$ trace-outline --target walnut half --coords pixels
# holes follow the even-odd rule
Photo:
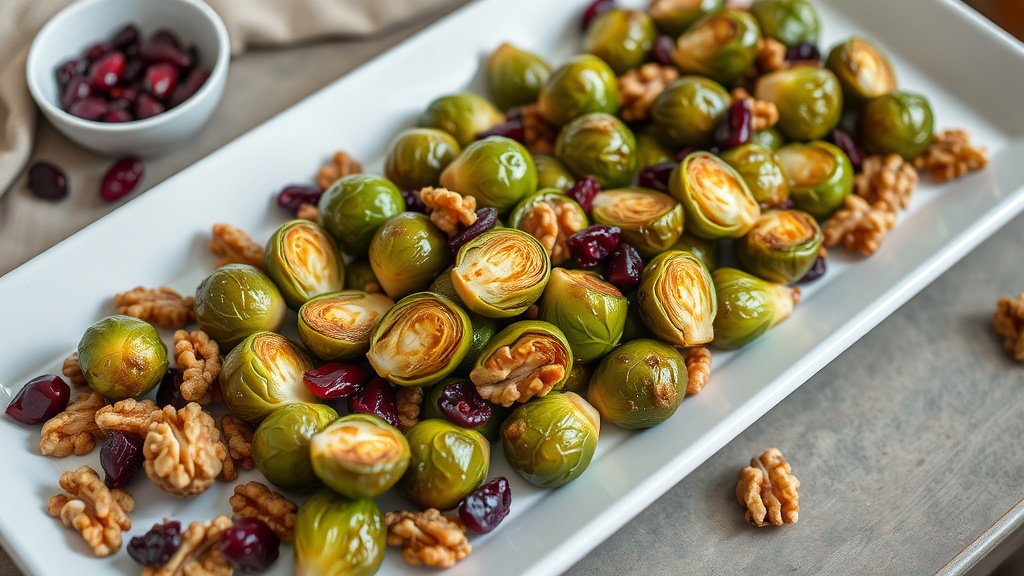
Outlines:
[[[403,558],[411,565],[426,565],[438,568],[447,568],[469,555],[471,546],[465,535],[466,528],[458,518],[441,515],[437,509],[431,508],[425,511],[417,513],[405,511],[388,512],[385,517],[388,530],[387,541],[388,545],[402,547]]]
[[[176,497],[191,497],[206,491],[221,472],[224,459],[228,457],[227,449],[223,443],[213,417],[194,402],[177,411],[172,405],[152,414],[152,421],[143,445],[144,465],[147,476],[163,491]]]
[[[98,393],[90,391],[79,394],[63,411],[44,423],[41,430],[40,451],[45,456],[64,457],[71,454],[82,455],[92,452],[97,440],[104,438],[105,434],[95,422],[97,411],[106,406],[106,400]]]
[[[267,524],[275,533],[281,541],[291,542],[297,511],[297,505],[282,495],[269,489],[265,484],[255,481],[246,484],[235,486],[234,493],[229,500],[235,518],[244,517],[256,518]]]
[[[1003,337],[1005,350],[1018,362],[1024,361],[1024,292],[1014,298],[1000,298],[997,303],[997,309],[993,316],[993,327],[998,334]]]
[[[525,402],[531,398],[547,394],[555,384],[562,380],[566,372],[567,357],[571,353],[552,336],[540,334],[525,333],[510,346],[503,346],[497,350],[478,367],[471,370],[470,377],[482,398],[506,407],[516,402]]]
[[[211,521],[191,523],[181,535],[181,542],[178,549],[165,565],[157,567],[143,567],[142,576],[232,576],[233,567],[221,552],[218,544],[221,534],[233,525],[232,521],[224,516],[219,516]]]
[[[777,448],[770,448],[761,455],[751,460],[751,465],[741,470],[736,489],[737,502],[747,507],[746,519],[748,523],[761,528],[769,524],[778,526],[789,523],[795,523],[798,519],[800,482],[792,473],[791,468]]]
[[[132,529],[129,514],[134,508],[134,499],[127,493],[119,489],[109,490],[94,470],[88,466],[82,466],[73,472],[69,471],[63,473],[60,479],[60,485],[70,496],[59,494],[52,497],[49,502],[48,511],[52,516],[59,518],[65,526],[75,528],[98,557],[107,556],[117,551],[122,545],[121,532]]]

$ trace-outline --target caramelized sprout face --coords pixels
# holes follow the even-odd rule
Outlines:
[[[300,403],[316,403],[316,398],[304,385],[303,374],[313,368],[312,362],[305,352],[285,337],[271,332],[258,332],[248,337],[225,357],[220,377],[220,381],[225,403],[233,414],[253,425],[257,424],[276,410],[289,404]]]
[[[756,339],[771,327],[787,318],[798,301],[800,296],[799,289],[765,281],[739,270],[731,268],[720,268],[713,273],[714,288],[719,302],[718,310],[714,320],[714,346],[724,349],[733,349],[741,347]]]
[[[454,158],[462,151],[454,136],[442,130],[431,128],[415,128],[405,130],[397,135],[390,144],[389,151],[384,164],[384,172],[387,178],[400,188],[418,190],[424,187],[439,185],[441,173]]]
[[[583,42],[584,51],[597,56],[606,62],[616,74],[620,75],[631,69],[638,67],[646,61],[652,49],[657,32],[654,22],[645,11],[613,8],[599,15],[588,26]]]
[[[541,112],[548,121],[557,126],[564,126],[574,119],[585,114],[597,112],[616,114],[619,108],[617,77],[609,65],[596,56],[585,54],[573,58],[553,72],[542,88],[538,100]]]
[[[760,214],[760,207],[751,194],[745,182],[735,170],[719,158],[707,152],[694,152],[687,156],[670,176],[670,193],[679,200],[685,212],[688,232],[700,237],[712,239],[741,237],[753,226]]]
[[[779,120],[776,126],[786,137],[795,140],[814,140],[824,138],[839,122],[843,107],[843,93],[839,81],[831,71],[811,66],[799,66],[770,73],[758,78],[755,93],[757,100],[766,100],[775,103],[779,111]]]
[[[811,3],[806,0],[756,0],[750,8],[750,13],[756,18],[764,36],[775,39],[784,44],[790,46],[801,43],[816,43],[819,35],[820,25],[816,11]]]
[[[461,427],[442,419],[430,419],[419,422],[405,433],[411,450],[411,459],[409,467],[399,484],[400,491],[414,504],[423,508],[451,509],[483,483],[487,476],[490,460],[490,445],[484,436],[473,430]]]
[[[773,150],[755,143],[749,143],[723,152],[721,158],[733,168],[743,179],[755,200],[763,207],[781,207],[789,200],[790,196],[789,182],[775,156]]]
[[[251,334],[260,331],[274,331],[280,329],[285,320],[287,309],[283,296],[272,280],[254,266],[242,264],[230,264],[219,268],[202,281],[196,291],[195,302],[196,319],[199,327],[218,343],[222,351],[229,350]]]
[[[853,191],[853,168],[848,157],[837,147],[827,142],[815,141],[807,144],[790,144],[779,150],[776,155],[780,165],[790,184],[791,196],[797,208],[821,219],[825,219],[842,206],[846,197]]]
[[[637,166],[637,145],[632,131],[615,116],[602,113],[591,113],[576,118],[562,129],[556,142],[555,151],[557,157],[574,173],[580,176],[592,176],[598,180],[602,187],[607,188],[629,185]]]
[[[365,354],[369,347],[371,333],[381,319],[395,303],[383,294],[371,294],[357,290],[348,290],[319,296],[310,300],[298,310],[298,332],[303,343],[316,357],[327,361],[356,359]]]
[[[451,253],[448,247],[446,235],[437,228],[426,215],[405,211],[385,222],[375,233],[369,246],[369,262],[384,292],[390,297],[396,299],[426,289],[437,275],[450,265]]]
[[[506,318],[516,316],[523,312],[540,297],[548,280],[550,272],[550,261],[544,247],[529,234],[515,229],[492,229],[469,242],[459,250],[451,276],[453,286],[463,303],[475,313],[494,318]]]
[[[749,233],[736,243],[736,254],[741,267],[748,272],[768,281],[785,284],[797,281],[807,273],[817,258],[823,239],[822,233],[816,221],[810,214],[797,210],[769,210],[764,213]]]
[[[760,30],[756,20],[749,13],[730,9],[726,9],[707,15],[695,23],[679,37],[673,59],[682,71],[687,74],[700,74],[721,83],[731,83],[741,77],[755,62],[758,52],[758,44],[761,38]]]
[[[328,188],[321,197],[318,206],[320,223],[332,236],[344,253],[357,257],[365,255],[376,230],[390,218],[402,212],[407,208],[400,192],[393,183],[383,177],[367,174],[355,174],[343,178],[337,181]]]
[[[419,122],[421,127],[440,129],[454,136],[459,146],[465,147],[475,140],[477,134],[505,121],[505,116],[500,112],[486,99],[478,95],[470,93],[460,93],[439,97],[430,104],[420,117]]]
[[[544,397],[538,398],[517,407],[502,424],[501,434],[504,453],[510,466],[531,484],[544,488],[552,488],[564,485],[579,477],[588,467],[596,450],[600,426],[600,415],[586,400],[572,392],[553,392]]]
[[[723,120],[730,104],[730,96],[723,86],[713,80],[699,76],[684,76],[666,87],[657,97],[653,103],[650,111],[654,135],[665,145],[674,149],[690,146],[701,147],[710,146],[713,142],[714,131]]]
[[[508,138],[497,136],[491,136],[468,145],[456,159],[442,172],[441,183],[445,188],[476,198],[478,207],[492,207],[503,213],[507,211],[526,196],[536,191],[537,183],[537,172],[531,155],[521,144]]]
[[[294,567],[296,576],[369,576],[377,572],[384,559],[387,539],[387,527],[384,516],[371,498],[352,500],[324,488],[315,493],[300,507],[295,519],[293,550]]]
[[[725,6],[725,0],[652,0],[649,7],[649,12],[660,30],[665,34],[674,37],[678,37],[697,21],[708,14],[722,10]]]
[[[265,252],[265,272],[280,289],[286,303],[295,310],[312,297],[322,294],[341,290],[343,286],[345,267],[341,252],[337,248],[334,241],[323,228],[314,222],[299,219],[286,222],[269,239]]]
[[[573,365],[573,353],[565,336],[559,328],[545,321],[526,320],[512,324],[497,334],[481,351],[470,377],[481,397],[494,403],[507,407],[517,402],[521,403],[538,396],[542,396],[564,383]]]
[[[101,320],[87,328],[77,347],[79,365],[89,387],[110,401],[117,401],[146,394],[161,381],[168,368],[167,351],[155,328],[146,322],[130,316],[116,315]]]
[[[656,337],[669,343],[681,346],[693,346],[710,342],[714,336],[713,322],[718,309],[718,305],[710,274],[698,258],[689,252],[669,251],[657,256],[645,266],[636,297],[643,322]]]
[[[311,462],[309,444],[312,437],[338,418],[337,412],[329,406],[318,404],[296,403],[282,407],[263,420],[253,433],[252,452],[256,466],[272,484],[288,491],[303,491],[318,485],[320,481],[315,474]]]
[[[626,320],[628,301],[616,287],[600,278],[595,272],[557,268],[553,272],[539,304],[539,319],[557,326],[565,336],[571,348],[575,362],[591,362],[603,356],[617,345],[622,335]]]
[[[662,341],[641,339],[628,342],[618,347],[602,359],[593,374],[588,391],[588,399],[605,420],[626,428],[636,429],[651,427],[664,421],[674,414],[685,395],[688,378],[684,359],[676,349]]]
[[[827,66],[836,76],[842,86],[844,95],[850,102],[861,102],[894,91],[897,85],[894,72],[887,58],[871,41],[861,37],[853,37],[833,48],[828,57]]]
[[[336,492],[350,498],[373,498],[383,493],[397,483],[408,467],[410,459],[410,447],[401,431],[374,415],[355,413],[341,417],[310,439],[310,457],[316,476],[327,486]]]
[[[891,92],[870,100],[863,105],[858,118],[858,131],[866,151],[871,154],[898,154],[909,162],[926,151],[933,141],[933,114],[929,101],[922,95],[905,92]]]
[[[595,222],[620,228],[622,241],[632,245],[643,257],[648,258],[665,250],[675,242],[683,231],[683,212],[679,203],[670,196],[644,188],[634,187],[615,190],[602,191],[595,196],[591,214]]]
[[[551,74],[550,66],[543,59],[536,55],[506,43],[504,43],[493,52],[487,60],[485,69],[490,93],[499,107],[506,110],[512,107],[528,104],[536,101],[541,88]]]

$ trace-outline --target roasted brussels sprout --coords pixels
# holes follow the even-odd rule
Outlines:
[[[701,74],[721,83],[731,83],[741,77],[756,62],[761,34],[757,22],[748,12],[726,9],[705,16],[695,23],[678,38],[673,60],[685,74]]]
[[[673,37],[678,37],[697,21],[708,14],[722,10],[725,6],[725,0],[651,0],[649,8],[649,12],[659,29],[664,33]]]
[[[555,150],[556,156],[574,173],[580,176],[594,176],[604,188],[624,186],[630,183],[637,166],[637,145],[632,131],[616,117],[602,113],[592,113],[578,117],[562,128],[556,141]]]
[[[636,296],[636,300],[644,323],[655,336],[669,343],[682,346],[692,346],[707,343],[714,338],[713,323],[718,307],[710,273],[697,257],[690,252],[668,251],[657,256],[645,266]]]
[[[428,386],[441,380],[455,369],[467,354],[472,341],[473,332],[469,317],[455,302],[437,294],[424,292],[408,296],[397,302],[380,321],[371,336],[369,350],[366,355],[378,375],[400,386]]]
[[[894,72],[887,58],[871,41],[861,37],[853,37],[833,48],[827,59],[827,66],[836,76],[842,87],[845,98],[851,102],[861,102],[894,91],[896,87],[896,80]]]
[[[506,318],[516,316],[523,312],[540,297],[548,280],[550,272],[550,261],[544,247],[531,235],[516,229],[496,228],[482,234],[459,249],[451,276],[453,287],[466,307],[475,313],[494,318]]]
[[[562,162],[553,156],[541,154],[535,154],[533,159],[538,176],[537,188],[540,190],[550,188],[567,191],[574,185],[576,178]]]
[[[891,92],[865,102],[858,118],[858,131],[865,150],[870,154],[900,154],[906,161],[910,161],[926,151],[933,141],[933,114],[929,101],[924,96],[906,92]]]
[[[472,381],[462,378],[449,378],[430,388],[422,406],[421,419],[442,418],[464,427],[472,429],[480,433],[490,442],[499,439],[499,428],[501,423],[511,410],[492,403],[480,397]]]
[[[839,122],[843,107],[842,89],[836,76],[828,70],[810,66],[798,66],[764,75],[758,79],[755,92],[757,99],[771,101],[777,105],[779,113],[779,120],[776,126],[786,137],[796,140],[812,140],[824,138]]]
[[[473,313],[469,314],[473,332],[472,339],[468,352],[455,371],[460,374],[468,374],[473,368],[480,353],[486,345],[495,335],[500,330],[499,322],[497,319],[488,317]]]
[[[584,51],[597,56],[606,62],[616,74],[622,74],[630,69],[638,67],[646,61],[653,47],[657,32],[654,22],[648,14],[642,11],[613,8],[597,16],[587,28],[583,42]]]
[[[784,146],[787,142],[780,132],[773,127],[758,131],[752,132],[750,142],[758,144],[770,150],[775,151]]]
[[[309,299],[320,294],[338,291],[343,288],[345,267],[342,255],[331,236],[319,225],[308,220],[297,219],[286,222],[272,235],[266,246],[264,267],[267,274],[279,289],[289,307],[297,309]]]
[[[370,293],[381,293],[382,289],[367,258],[358,258],[350,262],[345,268],[345,275],[344,286],[351,290],[358,290]]]
[[[393,183],[380,176],[368,174],[355,174],[343,178],[337,181],[323,193],[318,204],[320,224],[330,233],[344,253],[354,256],[364,256],[377,229],[390,218],[405,211],[406,207],[403,197]]]
[[[296,576],[370,576],[376,573],[384,559],[387,539],[387,527],[384,516],[372,499],[366,498],[351,500],[326,489],[321,489],[312,495],[299,509],[295,519],[293,547],[294,568]]]
[[[718,267],[719,259],[719,244],[717,240],[711,240],[700,238],[684,232],[677,241],[669,250],[685,251],[689,251],[700,260],[709,271],[712,271]]]
[[[505,116],[500,112],[486,99],[473,93],[460,93],[439,97],[431,103],[419,118],[419,126],[442,130],[454,136],[460,147],[465,147],[474,141],[479,133],[505,121]]]
[[[792,199],[796,207],[820,219],[825,219],[842,206],[846,197],[853,191],[853,168],[848,157],[837,147],[824,141],[816,141],[805,144],[790,144],[777,151],[776,156],[783,171],[789,181]]]
[[[665,145],[673,149],[690,146],[703,147],[712,145],[715,128],[723,121],[730,104],[730,96],[726,89],[713,80],[699,76],[683,76],[666,87],[655,99],[650,110],[653,134]]]
[[[485,70],[491,95],[499,108],[506,110],[512,107],[528,104],[536,101],[541,88],[551,74],[550,66],[539,56],[518,48],[507,43],[503,43],[487,59]]]
[[[497,136],[491,136],[472,143],[441,173],[441,184],[447,189],[475,197],[479,207],[494,207],[500,212],[506,212],[526,196],[536,191],[537,183],[537,172],[531,155],[521,144],[508,138]]]
[[[564,384],[557,390],[563,392],[572,392],[584,397],[586,397],[590,379],[596,366],[594,363],[586,364],[579,362],[575,362]]]
[[[636,134],[637,148],[637,161],[636,165],[638,170],[657,164],[664,162],[673,161],[675,156],[670,150],[660,143],[650,130],[646,130]]]
[[[647,428],[663,422],[674,414],[685,395],[688,378],[684,359],[676,349],[666,343],[656,340],[641,339],[628,342],[618,347],[602,359],[593,374],[588,390],[588,400],[604,419],[617,425],[630,429]]]
[[[161,381],[168,368],[167,351],[155,328],[147,322],[126,315],[116,315],[105,318],[87,328],[79,342],[77,350],[80,369],[89,387],[110,401],[117,401],[146,394]]]
[[[393,300],[381,294],[371,294],[356,289],[317,296],[310,300],[298,310],[298,333],[304,345],[318,358],[328,361],[359,358],[369,349],[370,335],[380,320],[394,304]]]
[[[411,462],[399,485],[400,491],[414,504],[423,508],[451,509],[483,483],[487,476],[490,460],[490,444],[480,433],[457,425],[442,419],[429,419],[420,422],[407,431],[406,435],[411,451]]]
[[[617,345],[624,329],[629,302],[616,287],[600,278],[596,273],[579,270],[568,270],[555,267],[539,303],[539,319],[557,326],[564,334],[571,348],[574,360],[578,362],[589,362],[598,359]]]
[[[753,228],[735,244],[737,259],[741,267],[748,272],[768,281],[785,284],[794,282],[802,278],[810,269],[817,258],[823,239],[822,233],[817,223],[810,214],[797,210],[770,210],[763,213]]]
[[[594,198],[591,215],[595,222],[620,228],[622,241],[632,245],[644,258],[648,258],[667,249],[678,239],[683,230],[683,213],[680,204],[668,195],[644,188],[633,187],[599,192]]]
[[[384,175],[399,188],[419,190],[424,187],[439,185],[441,173],[454,158],[462,151],[455,137],[445,131],[433,128],[414,128],[402,131],[390,142],[388,154],[384,162]]]
[[[772,38],[788,46],[803,43],[816,43],[818,38],[820,26],[816,11],[808,0],[756,0],[750,8],[750,12],[756,19],[764,36]]]
[[[251,334],[262,330],[277,331],[285,321],[287,307],[283,297],[274,282],[256,267],[243,264],[228,264],[217,269],[201,282],[196,291],[195,302],[195,315],[199,327],[218,343],[222,352],[226,352]]]
[[[649,338],[655,338],[654,334],[647,327],[643,320],[639,305],[632,302],[628,309],[626,321],[621,342],[627,342],[638,339]]]
[[[285,337],[271,332],[257,332],[248,337],[224,358],[220,378],[220,382],[225,402],[233,414],[251,424],[255,425],[276,410],[288,404],[316,402],[316,398],[304,385],[303,374],[313,368],[312,362],[305,352]]]
[[[596,56],[586,54],[575,57],[553,72],[542,88],[538,98],[538,102],[542,114],[548,121],[557,126],[563,126],[581,115],[597,112],[616,114],[619,110],[617,77],[609,65]]]
[[[354,413],[339,418],[310,439],[310,456],[314,473],[325,485],[342,495],[354,499],[377,497],[397,483],[408,467],[410,459],[410,448],[403,433],[375,415]]]
[[[759,204],[755,201],[742,177],[730,166],[711,153],[699,151],[689,154],[673,172],[670,178],[670,192],[681,204],[685,213],[688,232],[700,237],[712,239],[741,237],[753,226],[760,214]]]
[[[534,399],[516,408],[503,423],[501,429],[502,444],[507,461],[512,468],[530,483],[543,488],[559,487],[579,477],[589,465],[596,450],[600,426],[600,415],[586,400],[572,392],[552,392],[546,396]]]
[[[482,350],[470,375],[481,397],[494,403],[507,407],[516,402],[524,402],[535,396],[541,396],[564,383],[573,365],[573,354],[566,337],[558,327],[547,322],[535,320],[526,320],[513,323],[497,334]]]
[[[787,318],[800,298],[800,290],[785,285],[768,282],[734,268],[720,268],[712,274],[715,292],[719,303],[718,310],[714,320],[714,335],[713,346],[724,349],[733,349],[741,347],[757,338],[771,327]]]
[[[255,430],[252,440],[252,457],[257,467],[272,484],[289,491],[303,491],[318,485],[320,481],[315,474],[310,459],[310,439],[339,417],[337,412],[329,406],[318,404],[297,403],[287,405],[274,412],[264,419]]]
[[[790,190],[788,181],[772,150],[755,143],[749,143],[739,147],[733,148],[722,153],[721,158],[733,168],[743,179],[755,201],[763,208],[781,207],[790,199]]]
[[[509,222],[510,226],[528,233],[540,242],[549,256],[552,265],[559,265],[571,257],[567,243],[568,237],[588,226],[587,214],[574,199],[558,190],[548,189],[539,192],[524,199],[513,209]]]
[[[381,287],[388,296],[395,299],[417,292],[425,290],[439,273],[449,266],[451,258],[446,235],[437,228],[426,215],[410,212],[404,212],[393,217],[378,228],[371,241],[369,248],[369,261]]]

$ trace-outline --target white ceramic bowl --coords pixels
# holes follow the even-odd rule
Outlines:
[[[186,142],[204,126],[220,100],[226,80],[230,56],[230,44],[226,28],[217,14],[201,0],[79,0],[61,11],[45,24],[34,40],[28,56],[26,73],[29,90],[38,106],[53,125],[68,137],[86,147],[109,155],[134,154],[145,156],[166,152]],[[141,39],[147,39],[156,29],[166,28],[178,35],[185,47],[193,43],[199,52],[200,66],[211,70],[210,77],[194,95],[177,106],[150,118],[122,123],[106,123],[78,118],[61,109],[55,71],[67,60],[80,57],[89,46],[107,40],[129,22],[139,27]]]

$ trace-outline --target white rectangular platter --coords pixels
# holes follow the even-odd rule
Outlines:
[[[711,384],[698,396],[685,400],[673,419],[638,434],[604,426],[595,461],[581,478],[559,490],[532,489],[510,470],[496,445],[490,475],[505,475],[513,483],[513,513],[490,535],[472,538],[474,552],[447,574],[555,574],[566,569],[685,476],[1024,207],[1024,118],[1017,95],[1024,93],[1024,52],[1019,44],[955,0],[819,0],[824,49],[855,33],[875,39],[892,58],[902,87],[930,96],[939,127],[966,127],[992,154],[988,169],[945,187],[924,182],[879,253],[863,261],[834,250],[827,277],[808,288],[793,316],[750,347],[733,354],[716,354]],[[51,250],[0,279],[0,398],[3,407],[26,380],[40,373],[57,372],[87,326],[113,312],[112,295],[135,286],[167,285],[189,294],[215,263],[205,247],[211,225],[222,220],[241,227],[263,242],[284,219],[273,198],[284,184],[309,178],[332,151],[342,148],[365,160],[369,171],[378,171],[388,141],[438,95],[468,89],[481,91],[480,61],[504,40],[546,56],[555,65],[580,49],[577,16],[586,0],[481,0],[471,4],[136,199]],[[98,454],[59,460],[38,455],[38,430],[0,416],[0,459],[6,470],[0,483],[0,540],[26,573],[135,574],[139,569],[123,551],[109,559],[95,560],[78,536],[45,514],[47,498],[59,491],[58,474],[86,463],[98,469]],[[141,477],[131,488],[138,501],[130,535],[138,535],[164,516],[188,522],[230,513],[226,483],[190,501],[170,500]],[[416,574],[392,549],[380,574]],[[292,573],[287,546],[271,574]],[[379,503],[386,512],[402,504],[384,497]],[[242,476],[241,481],[260,478],[255,471]]]

